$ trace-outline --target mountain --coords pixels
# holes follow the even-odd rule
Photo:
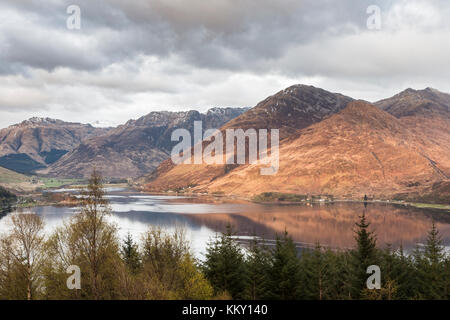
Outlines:
[[[194,121],[202,121],[203,130],[219,127],[248,110],[247,108],[214,108],[209,110],[204,114],[194,110],[182,112],[152,112],[136,120],[130,120],[125,124],[112,130],[105,135],[86,140],[69,153],[65,155],[48,169],[40,171],[40,173],[54,176],[75,177],[87,177],[95,166],[106,177],[124,178],[137,177],[155,169],[162,161],[168,158],[172,147],[178,142],[171,142],[171,135],[174,130],[180,128],[188,129],[192,134]]]
[[[390,98],[381,100],[374,103],[376,106],[398,118],[413,116],[432,117],[441,116],[448,118],[450,114],[450,94],[444,93],[432,88],[427,88],[423,90],[416,90],[409,88]]]
[[[268,191],[289,192],[303,194],[329,194],[348,197],[361,197],[365,194],[381,197],[388,197],[393,194],[406,193],[427,187],[432,183],[446,179],[450,173],[449,168],[443,168],[436,165],[436,159],[427,153],[428,148],[422,137],[414,133],[398,119],[368,103],[359,101],[351,103],[339,113],[317,124],[303,130],[283,143],[280,148],[280,170],[275,176],[260,176],[257,165],[246,166],[230,173],[222,179],[214,181],[205,186],[208,190],[252,195]],[[449,161],[450,153],[445,153],[447,146],[441,144],[436,152]],[[246,183],[242,183],[240,176],[245,178]]]
[[[0,166],[22,173],[29,173],[41,168],[44,168],[58,160],[62,156],[80,144],[82,140],[105,133],[108,129],[95,128],[91,125],[85,124],[66,122],[48,118],[39,118],[35,117],[0,130]]]
[[[450,154],[450,94],[444,93],[432,88],[427,88],[423,90],[408,89],[390,98],[375,102],[376,106],[388,112],[398,118],[402,124],[415,134],[422,137],[424,144],[422,153],[427,154],[437,170],[441,170],[444,177],[449,178],[450,163],[448,155]]]
[[[444,189],[450,175],[450,155],[449,148],[450,134],[448,130],[435,129],[439,137],[432,141],[418,129],[413,130],[409,117],[416,117],[407,112],[408,116],[398,118],[369,103],[362,101],[352,101],[344,109],[316,123],[295,132],[280,142],[280,160],[278,173],[271,176],[260,175],[260,165],[242,165],[212,178],[207,174],[215,166],[199,165],[179,165],[167,171],[162,170],[146,186],[147,190],[165,190],[191,186],[193,191],[200,192],[233,194],[250,196],[272,191],[301,194],[331,194],[337,196],[352,198],[360,198],[365,194],[379,198],[390,198],[394,196],[422,195],[437,186]],[[437,121],[434,111],[430,121]],[[395,108],[386,107],[392,112]]]
[[[280,140],[288,137],[299,130],[318,122],[343,109],[353,99],[349,97],[311,86],[301,85],[294,85],[267,98],[245,113],[224,125],[220,130],[224,131],[231,128],[240,128],[244,130],[251,128],[258,129],[280,129]],[[138,183],[146,185],[149,190],[160,190],[175,189],[196,184],[202,184],[218,178],[233,169],[237,165],[221,165],[175,166],[169,158],[162,163],[156,170],[139,179]],[[156,179],[161,176],[165,178]],[[169,175],[165,174],[171,171]]]
[[[353,99],[337,93],[333,93],[316,87],[304,85],[294,85],[283,90],[267,98],[259,103],[253,108],[225,125],[223,129],[234,128],[240,128],[245,130],[249,128],[261,129],[280,128],[280,138],[283,139],[298,130],[320,121],[326,117],[343,109]]]

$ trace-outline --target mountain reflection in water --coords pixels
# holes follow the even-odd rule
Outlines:
[[[281,235],[286,229],[300,247],[310,247],[317,243],[334,248],[349,248],[354,246],[354,224],[364,210],[378,241],[378,245],[382,247],[389,243],[397,248],[401,243],[406,250],[414,248],[417,243],[423,243],[434,219],[441,234],[445,247],[450,248],[450,213],[443,211],[434,211],[380,203],[369,203],[366,208],[362,203],[339,202],[334,204],[294,205],[266,205],[250,203],[227,203],[206,201],[201,198],[189,198],[153,195],[129,192],[125,190],[110,190],[108,196],[114,214],[109,219],[119,227],[119,234],[122,238],[129,232],[138,240],[150,225],[157,226],[173,231],[177,227],[183,227],[195,253],[200,254],[204,252],[207,241],[218,232],[224,231],[229,223],[239,237],[244,240],[251,236],[256,236],[269,240],[275,239],[277,234]],[[22,212],[35,212],[44,218],[48,232],[61,225],[64,220],[76,212],[76,208],[46,206],[26,209]],[[0,234],[8,228],[8,216],[0,219]]]

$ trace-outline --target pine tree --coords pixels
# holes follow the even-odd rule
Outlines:
[[[300,295],[299,287],[300,283],[300,264],[297,255],[297,249],[291,237],[289,237],[286,231],[282,237],[277,237],[275,248],[273,249],[272,256],[272,267],[269,274],[269,281],[270,289],[269,296],[271,299],[282,300],[287,300],[298,299]]]
[[[268,276],[270,269],[270,253],[266,247],[262,245],[255,239],[250,243],[249,253],[247,257],[246,262],[248,277],[247,285],[246,290],[246,299],[255,300],[264,299],[268,297]]]
[[[357,228],[355,231],[355,238],[357,245],[356,249],[352,251],[353,261],[353,269],[354,275],[352,298],[359,298],[361,292],[366,286],[366,281],[368,276],[366,272],[368,266],[377,264],[377,260],[376,239],[373,232],[369,231],[370,223],[366,219],[364,211],[360,217],[360,221],[355,224]]]
[[[443,289],[443,299],[450,300],[450,255],[448,255],[444,262],[444,272],[443,276],[444,280]]]
[[[126,238],[124,239],[123,244],[121,248],[121,254],[124,261],[126,265],[132,274],[137,274],[141,267],[141,258],[139,253],[137,244],[135,244],[130,233],[128,233]]]
[[[303,252],[300,260],[301,270],[301,286],[302,298],[309,299],[321,300],[329,298],[333,295],[333,265],[334,261],[332,252],[328,250],[325,252],[318,242],[313,250]]]
[[[445,279],[443,278],[444,272],[444,262],[445,256],[441,238],[434,222],[433,221],[432,227],[428,234],[427,241],[424,251],[424,261],[418,266],[422,268],[420,273],[423,277],[424,291],[424,298],[431,299],[443,299],[445,294]]]
[[[401,244],[397,251],[391,251],[392,259],[392,264],[390,274],[389,272],[388,277],[396,282],[397,286],[396,299],[410,299],[414,297],[414,270],[412,261],[411,257],[404,254],[403,246]],[[381,270],[386,270],[383,266]]]
[[[442,240],[439,234],[439,232],[433,220],[431,229],[428,233],[427,242],[425,249],[425,256],[428,260],[430,264],[436,266],[443,262],[445,256],[444,253],[444,249],[442,245]]]
[[[207,247],[206,258],[202,266],[203,272],[212,285],[216,294],[220,294],[227,292],[235,299],[243,299],[245,296],[245,291],[247,280],[247,272],[243,253],[238,243],[232,238],[233,234],[231,226],[227,226],[227,231],[214,239]]]

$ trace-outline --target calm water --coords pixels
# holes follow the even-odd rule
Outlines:
[[[108,195],[113,212],[110,220],[116,223],[119,228],[119,233],[122,238],[129,232],[138,240],[151,224],[172,231],[177,227],[183,227],[196,255],[201,257],[208,240],[218,232],[223,231],[229,223],[233,226],[240,240],[244,242],[254,235],[266,239],[269,243],[286,229],[300,248],[312,246],[318,241],[324,245],[336,248],[351,248],[354,244],[352,229],[360,214],[365,211],[372,228],[376,232],[379,246],[383,246],[390,243],[396,246],[403,244],[405,249],[413,249],[417,243],[424,243],[426,234],[430,227],[432,219],[436,221],[445,246],[450,250],[450,213],[384,204],[373,204],[345,203],[305,205],[264,205],[248,203],[233,203],[207,202],[199,198],[177,197],[141,194],[118,189],[108,189]],[[46,206],[26,209],[22,212],[35,212],[44,218],[48,232],[61,225],[63,221],[75,213],[76,208]],[[10,227],[8,215],[0,219],[0,233],[4,232]]]

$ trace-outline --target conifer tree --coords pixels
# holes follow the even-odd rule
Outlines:
[[[427,241],[423,252],[423,256],[418,261],[417,265],[421,286],[421,291],[423,298],[430,299],[443,299],[445,295],[445,280],[443,276],[445,272],[444,267],[445,254],[441,238],[434,222],[433,221],[431,229],[428,233]]]
[[[258,242],[255,237],[250,244],[249,252],[247,257],[246,262],[248,277],[247,285],[246,290],[246,299],[255,300],[264,299],[268,297],[268,276],[270,269],[270,253],[266,247]]]
[[[443,299],[450,300],[450,255],[447,255],[447,256],[443,264],[444,264],[444,271],[443,276],[444,280],[443,287]]]
[[[431,229],[428,233],[426,246],[425,249],[425,258],[429,261],[430,265],[436,266],[440,264],[444,259],[445,255],[444,253],[444,249],[442,245],[442,240],[438,230],[434,221],[433,220]]]
[[[282,300],[287,300],[298,299],[300,296],[300,292],[299,288],[300,284],[300,264],[297,255],[297,249],[291,237],[285,232],[282,237],[277,237],[276,243],[272,253],[272,266],[269,275],[269,281],[270,289],[269,296],[271,299]]]
[[[383,283],[390,279],[396,283],[397,287],[395,299],[411,299],[414,295],[414,270],[412,262],[410,256],[405,255],[402,244],[398,250],[392,250],[392,248],[387,249],[384,251],[384,255],[382,259],[381,267],[385,276],[383,278]],[[391,265],[388,267],[384,266],[388,263]]]
[[[232,238],[233,234],[232,228],[229,224],[226,231],[209,243],[207,247],[206,258],[202,266],[203,272],[212,285],[216,294],[227,292],[231,295],[233,299],[243,299],[245,296],[245,290],[247,282],[247,272],[243,253],[238,243]]]
[[[354,278],[352,291],[352,298],[359,298],[361,292],[366,286],[366,281],[368,277],[366,272],[368,266],[377,264],[377,260],[376,239],[373,232],[369,231],[370,223],[366,219],[365,212],[360,217],[360,221],[356,223],[355,238],[357,244],[356,249],[352,251],[353,261],[353,266]]]
[[[126,238],[124,239],[123,244],[121,248],[121,254],[124,261],[126,265],[132,274],[137,274],[139,270],[141,267],[141,258],[138,249],[138,245],[134,242],[132,237],[130,233],[128,233]]]
[[[335,254],[330,250],[325,250],[318,242],[313,250],[306,251],[302,253],[300,261],[301,267],[301,288],[302,298],[320,300],[336,298],[337,294],[336,285],[337,287],[337,281],[341,276],[337,271]]]

